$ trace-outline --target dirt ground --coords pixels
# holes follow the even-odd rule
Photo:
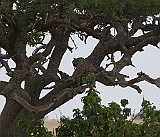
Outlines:
[[[57,128],[60,124],[58,120],[45,120],[44,123],[44,125],[48,130],[53,132],[53,130],[55,134],[55,128]]]

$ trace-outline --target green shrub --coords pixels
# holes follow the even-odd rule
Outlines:
[[[109,103],[107,107],[101,104],[101,99],[98,95],[98,92],[93,88],[91,88],[88,92],[87,90],[87,95],[81,99],[84,105],[82,111],[78,108],[73,110],[74,114],[73,115],[73,119],[70,119],[65,117],[61,117],[61,125],[56,129],[56,133],[57,137],[152,137],[159,137],[160,135],[160,115],[159,111],[156,111],[156,107],[152,105],[149,101],[143,100],[142,105],[141,113],[137,114],[136,117],[138,117],[138,116],[142,119],[142,123],[140,124],[136,124],[131,120],[126,119],[131,115],[131,109],[126,107],[128,104],[128,100],[124,99],[121,100],[121,105],[118,104],[114,102]]]
[[[53,137],[53,135],[51,131],[48,131],[48,129],[44,127],[44,121],[41,119],[38,120],[31,116],[31,118],[30,116],[31,120],[23,119],[18,121],[17,126],[18,127],[22,129],[25,129],[26,130],[28,135],[31,137]],[[20,137],[23,135],[16,135],[13,137]],[[36,124],[33,124],[34,123]]]

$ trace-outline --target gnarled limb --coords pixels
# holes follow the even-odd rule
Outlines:
[[[11,73],[11,70],[8,64],[8,62],[4,61],[0,56],[0,62],[2,65],[3,66],[4,66],[7,72],[7,73]]]
[[[160,88],[160,78],[158,78],[154,79],[150,77],[151,76],[144,74],[146,73],[141,72],[136,74],[140,77],[142,77],[140,78],[150,83],[155,85]]]
[[[68,100],[72,99],[75,95],[80,94],[85,92],[85,89],[89,86],[80,86],[82,87],[72,88],[68,88],[64,89],[54,96],[54,98],[53,98],[47,102],[43,105],[35,106],[31,105],[27,100],[15,93],[10,97],[21,105],[26,109],[31,112],[33,112],[37,113],[42,111],[46,111],[50,109],[54,104],[60,100],[65,96],[67,99],[68,97]]]

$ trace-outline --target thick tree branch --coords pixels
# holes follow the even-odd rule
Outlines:
[[[155,79],[152,78],[145,74],[146,73],[141,72],[136,74],[139,76],[135,78],[128,81],[125,80],[125,78],[122,78],[118,80],[117,85],[118,83],[121,87],[125,87],[130,86],[132,88],[136,89],[138,92],[139,93],[143,92],[142,91],[139,86],[135,85],[135,83],[138,83],[145,80],[146,81],[150,83],[155,85],[160,88],[160,79],[159,78]]]
[[[115,17],[115,21],[114,19],[112,23],[114,27],[117,31],[117,34],[116,39],[118,39],[118,43],[122,51],[122,53],[128,52],[127,51],[127,49],[124,44],[126,40],[127,40],[129,36],[128,35],[128,23],[124,23],[124,21],[119,19],[120,18]]]
[[[69,34],[65,34],[63,29],[59,32],[57,32],[57,30],[52,34],[54,38],[55,36],[55,41],[56,45],[50,58],[46,73],[48,74],[46,75],[50,75],[50,77],[57,75],[59,66],[62,58],[67,49],[68,46]],[[61,37],[58,36],[62,35],[61,36]]]
[[[131,30],[129,32],[129,37],[133,36],[138,30],[141,25],[141,22],[137,19],[133,19],[132,22],[133,23],[128,25],[131,25]]]
[[[46,57],[50,54],[52,50],[55,45],[55,42],[53,36],[52,37],[48,44],[42,47],[46,49],[41,53],[37,53],[39,52],[36,50],[31,54],[33,54],[30,58],[29,56],[29,60],[30,64],[31,64],[41,59],[42,58]]]
[[[10,58],[8,54],[1,54],[0,52],[0,57],[3,59],[9,59]]]
[[[55,103],[56,102],[60,101],[64,96],[68,98],[68,100],[72,99],[75,95],[83,93],[87,87],[85,86],[81,87],[75,88],[67,88],[61,91],[57,94],[56,95],[53,99],[45,103],[45,105],[39,106],[33,106],[23,98],[16,94],[15,93],[12,97],[12,99],[16,101],[23,106],[23,107],[32,112],[39,113],[37,112],[45,111],[49,110]]]
[[[116,78],[112,72],[102,71],[96,74],[96,80],[101,83],[107,86],[116,86],[118,83],[114,80],[116,80]]]
[[[67,88],[75,87],[76,83],[75,85],[75,79],[74,79],[70,77],[71,78],[66,79],[66,80],[61,82],[57,82],[57,83],[54,87],[54,89],[52,90],[47,94],[40,100],[37,102],[39,106],[40,105],[45,104],[45,102],[47,102],[55,98],[58,93]]]
[[[83,87],[71,88],[67,88],[66,90],[66,94],[62,94],[64,95],[60,97],[62,98],[58,98],[60,99],[58,100],[53,104],[55,105],[53,105],[48,109],[45,110],[40,113],[38,113],[38,116],[43,118],[43,116],[51,111],[56,109],[57,107],[62,105],[71,99],[78,94],[81,94],[85,92],[86,86],[81,86]],[[64,90],[65,92],[65,89]]]
[[[0,39],[0,47],[4,48],[6,50],[10,49],[9,48],[9,39],[7,39],[6,34],[5,36],[4,31],[7,31],[6,27],[1,23],[0,24],[0,34],[1,32]]]
[[[151,31],[147,33],[137,37],[132,37],[127,40],[125,44],[125,46],[129,49],[131,47],[136,45],[146,39],[153,36],[158,36],[160,33],[160,31],[158,30],[154,30],[152,31]]]
[[[158,29],[158,25],[154,24],[144,24],[146,25],[142,24],[141,25],[139,28],[140,29],[143,31],[150,31],[157,30]]]
[[[150,77],[151,76],[144,74],[146,73],[141,72],[136,74],[140,77],[142,77],[140,78],[150,83],[155,85],[160,88],[160,78],[154,79]]]
[[[95,48],[91,54],[86,58],[86,62],[89,62],[94,65],[98,65],[99,66],[103,60],[106,55],[109,54],[111,54],[115,50],[117,49],[113,49],[117,46],[115,45],[118,45],[118,41],[115,39],[114,38],[110,39],[111,40],[105,42],[104,40],[104,42],[102,41],[103,42],[100,41]]]
[[[132,55],[138,51],[141,51],[141,49],[149,44],[153,44],[154,43],[158,44],[160,41],[160,35],[156,36],[152,36],[148,38],[147,38],[140,42],[136,45],[134,47],[130,48],[129,54],[133,54]]]
[[[52,36],[51,40],[48,45],[47,45],[45,50],[41,53],[38,53],[29,58],[30,62],[35,62],[41,59],[45,59],[51,52],[54,46],[54,49],[51,56],[48,60],[49,60],[49,64],[47,68],[48,69],[44,71],[43,75],[38,75],[31,78],[33,79],[30,79],[34,85],[34,92],[30,93],[32,92],[29,90],[28,91],[32,97],[34,102],[36,102],[36,100],[38,100],[41,90],[46,86],[52,82],[59,81],[60,81],[60,79],[57,74],[58,72],[59,65],[64,54],[67,49],[68,44],[69,34],[64,34],[64,31],[63,31],[58,32],[63,34],[61,34],[61,38],[57,38],[60,36],[52,31]],[[27,84],[32,84],[29,82],[27,82]]]
[[[1,93],[4,89],[8,83],[9,82],[4,81],[0,81],[0,96],[1,94]]]
[[[3,66],[4,66],[7,72],[7,73],[11,73],[11,70],[8,64],[8,62],[4,61],[0,56],[0,62],[2,65]]]

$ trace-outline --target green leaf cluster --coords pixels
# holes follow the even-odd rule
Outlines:
[[[154,15],[159,13],[160,11],[160,1],[158,0],[78,0],[78,1],[74,3],[76,3],[76,7],[80,12],[81,13],[93,13],[97,14],[98,13],[103,14],[107,17],[115,18],[113,17],[116,16],[125,18],[130,19],[136,17],[134,18],[141,17],[145,17],[149,15]]]
[[[32,32],[28,32],[27,35],[27,44],[31,46],[36,46],[38,44],[43,44],[43,40],[45,39],[45,32],[39,31],[37,31],[33,30]]]
[[[140,128],[141,132],[141,134],[148,137],[150,136],[159,137],[160,135],[160,111],[155,109],[157,108],[156,107],[148,101],[143,99],[141,112],[139,115],[140,118],[142,119],[143,123]]]
[[[94,76],[94,73],[88,73],[87,75],[82,77],[82,82],[83,84],[87,84],[91,82],[91,80]]]

